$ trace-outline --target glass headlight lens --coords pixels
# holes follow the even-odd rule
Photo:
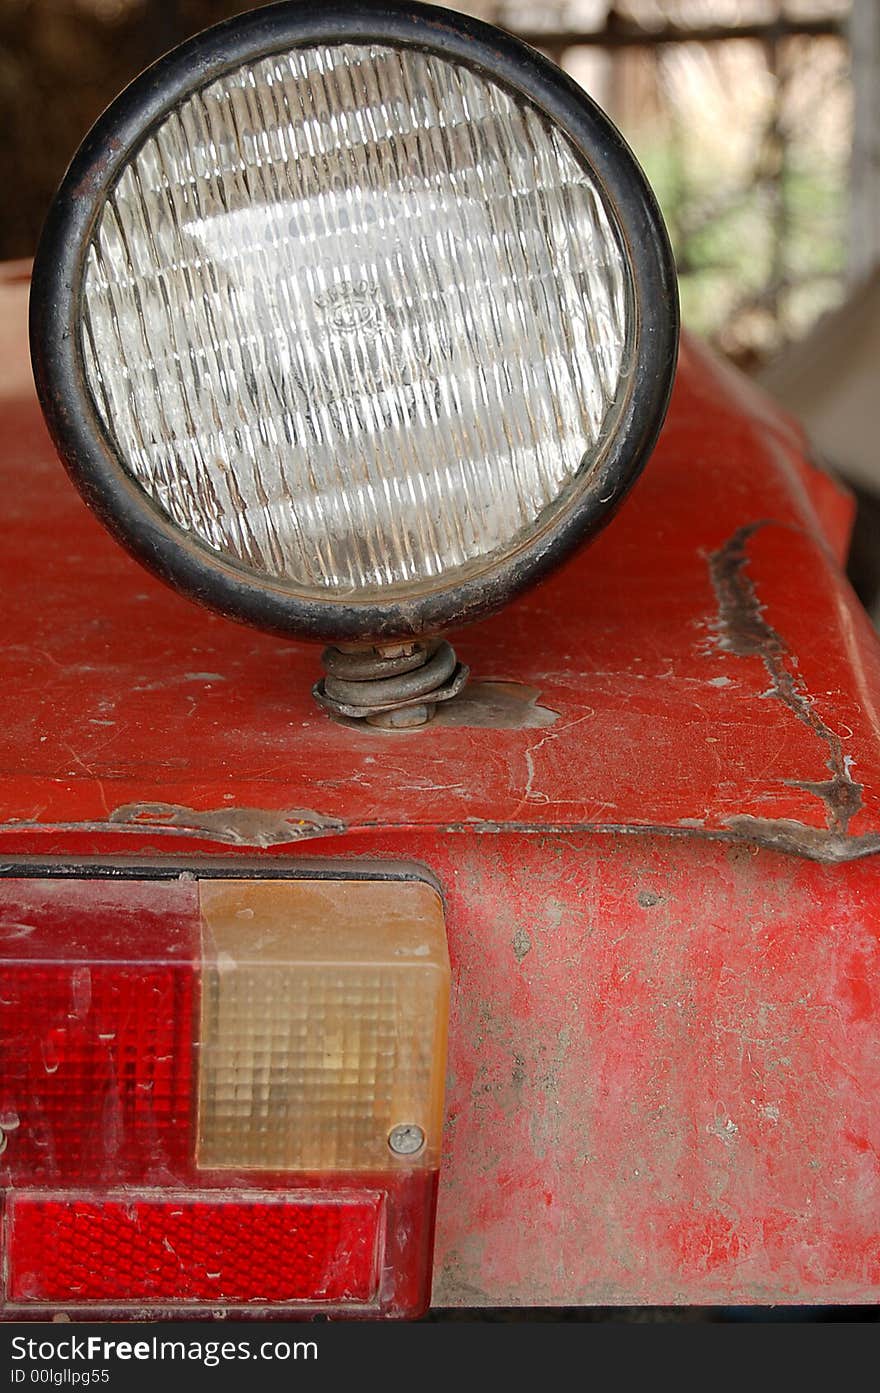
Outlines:
[[[169,580],[226,612],[275,629],[341,639],[417,635],[498,606],[604,520],[638,472],[662,420],[674,363],[677,311],[668,245],[647,186],[614,129],[562,75],[513,40],[445,10],[329,7],[319,26],[293,4],[243,16],[172,54],[117,101],[82,149],[59,196],[37,263],[48,289],[34,309],[35,371],[50,425],[74,477],[124,542]]]
[[[91,395],[127,469],[176,526],[240,565],[313,594],[412,593],[486,568],[553,521],[577,479],[591,470],[614,426],[632,357],[634,329],[625,256],[600,190],[567,138],[537,112],[485,78],[433,55],[374,44],[295,50],[242,66],[179,104],[123,170],[90,241],[83,293],[83,350]]]

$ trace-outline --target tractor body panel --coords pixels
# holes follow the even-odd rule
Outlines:
[[[455,636],[473,683],[431,726],[405,733],[350,728],[318,711],[309,692],[318,672],[318,651],[235,626],[177,596],[142,571],[100,527],[67,480],[43,426],[26,365],[26,271],[10,268],[0,289],[0,467],[7,519],[0,565],[5,635],[0,650],[0,863],[8,877],[174,877],[214,866],[246,875],[284,867],[418,866],[439,882],[444,894],[453,976],[446,1128],[436,1238],[434,1301],[442,1305],[873,1301],[880,1288],[880,644],[842,573],[852,512],[849,497],[808,459],[801,433],[740,379],[686,339],[672,406],[656,455],[620,516],[594,545],[506,611]]]

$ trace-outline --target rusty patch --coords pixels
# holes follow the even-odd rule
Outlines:
[[[513,681],[503,680],[485,680],[471,683],[459,696],[437,711],[431,725],[461,728],[488,728],[512,730],[542,728],[552,725],[559,719],[559,712],[540,704],[540,690]]]
[[[76,200],[92,201],[103,193],[107,170],[113,170],[119,157],[124,152],[124,143],[117,137],[108,137],[102,146],[100,158],[90,164],[71,191],[71,197]]]
[[[568,837],[585,834],[607,837],[651,837],[754,845],[763,850],[785,852],[825,864],[840,864],[880,853],[880,834],[842,835],[794,821],[738,815],[725,819],[723,830],[686,825],[634,824],[491,822],[462,822],[421,824],[421,829],[456,834],[494,835],[513,833],[531,837]],[[52,833],[102,834],[112,827],[115,831],[130,833],[145,829],[178,837],[210,838],[233,845],[263,847],[316,837],[376,828],[376,823],[348,823],[304,811],[271,813],[256,809],[224,809],[206,813],[168,805],[128,805],[113,812],[108,821],[51,822],[20,820],[0,825],[0,831]],[[412,830],[411,823],[391,822],[380,824],[385,831]],[[23,859],[4,856],[0,861],[0,873],[7,872]],[[150,816],[149,809],[171,809],[177,820]],[[304,817],[315,818],[316,822],[299,822]]]
[[[441,830],[452,833],[471,833],[482,835],[513,833],[529,836],[567,837],[582,834],[610,837],[667,837],[672,839],[754,845],[764,850],[786,852],[821,863],[836,864],[852,861],[880,852],[880,834],[853,836],[833,833],[825,829],[812,827],[794,820],[776,820],[744,815],[725,818],[723,829],[661,824],[534,823],[516,822],[495,823],[481,822],[446,824]]]
[[[202,837],[208,835],[213,840],[231,845],[263,848],[346,830],[343,822],[306,809],[276,811],[236,807],[202,810],[167,803],[137,803],[120,806],[109,815],[109,823],[118,826],[145,828],[186,836]]]
[[[764,850],[789,853],[820,863],[838,864],[880,853],[880,834],[844,835],[791,820],[776,820],[738,814],[725,820],[723,830],[686,825],[632,824],[493,822],[462,822],[421,824],[422,829],[453,834],[495,835],[513,833],[531,837],[569,837],[582,834],[610,837],[653,837],[753,845]],[[54,822],[19,820],[3,824],[0,831],[102,834],[110,828],[123,834],[146,830],[179,838],[210,839],[231,845],[261,848],[324,836],[375,828],[376,824],[358,822],[348,823],[303,810],[273,813],[258,809],[226,809],[203,812],[167,804],[129,804],[115,810],[107,821]],[[384,831],[412,830],[411,823],[389,822],[381,824]],[[0,873],[7,872],[22,859],[5,856],[0,862]]]
[[[748,573],[748,542],[758,531],[773,524],[770,520],[762,520],[738,529],[723,547],[708,556],[710,574],[718,603],[718,618],[715,627],[718,645],[724,651],[740,657],[759,657],[770,679],[770,695],[781,702],[825,744],[828,752],[826,764],[832,777],[824,781],[785,781],[791,786],[803,789],[822,799],[829,833],[846,839],[850,822],[862,807],[863,786],[852,779],[839,736],[824,723],[815,711],[806,685],[794,666],[793,656],[781,635],[767,623],[753,582]],[[729,824],[751,822],[761,825],[762,819],[730,819]]]
[[[756,844],[766,849],[782,851],[830,864],[838,864],[855,860],[880,852],[880,834],[852,836],[819,828],[813,828],[794,820],[782,819],[766,819],[744,815],[728,818],[725,825],[734,836]]]
[[[513,948],[517,963],[521,963],[531,950],[532,946],[532,939],[526,928],[522,926],[518,926],[513,937]]]

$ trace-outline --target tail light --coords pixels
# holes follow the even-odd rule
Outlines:
[[[164,1315],[206,1313],[414,1315],[428,1303],[443,1097],[449,972],[441,901],[434,888],[420,880],[198,880],[87,879],[10,880],[0,883],[0,1185],[2,1192],[2,1312],[9,1319],[55,1312]]]

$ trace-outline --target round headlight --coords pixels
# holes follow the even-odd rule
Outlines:
[[[337,680],[399,680],[421,639],[496,609],[608,520],[645,462],[663,419],[674,369],[678,316],[672,255],[654,199],[625,143],[601,112],[561,71],[508,35],[447,10],[386,5],[272,6],[211,29],[164,58],[121,94],[85,139],[53,203],[34,267],[32,346],[38,391],[55,441],[77,485],[120,541],[166,580],[223,613],[277,632],[380,650],[369,675],[338,654]]]

